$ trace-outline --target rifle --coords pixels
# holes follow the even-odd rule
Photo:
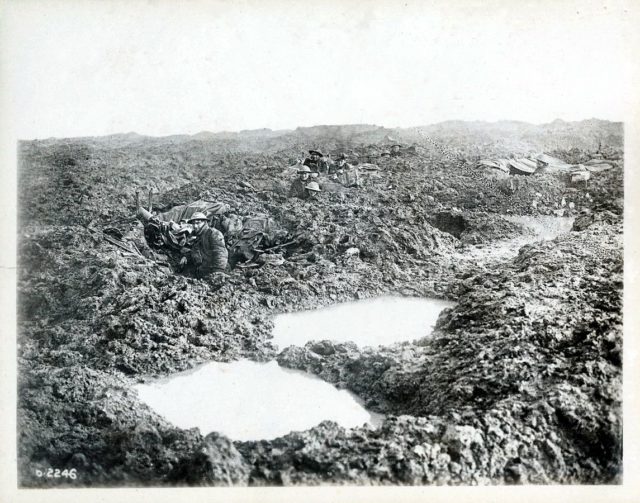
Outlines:
[[[103,239],[104,239],[110,243],[134,255],[137,255],[142,256],[138,250],[134,251],[134,250],[130,248],[122,242],[113,238],[107,234],[103,234]]]
[[[260,253],[266,253],[266,252],[275,250],[283,248],[289,246],[298,242],[298,238],[288,242],[270,247],[263,250],[255,250],[255,252]]]

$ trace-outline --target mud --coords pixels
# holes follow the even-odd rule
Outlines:
[[[27,487],[151,485],[390,484],[616,483],[621,481],[622,439],[621,408],[622,325],[622,162],[591,180],[589,188],[573,187],[562,175],[545,174],[496,180],[472,168],[472,158],[441,159],[432,151],[385,160],[378,172],[365,176],[362,189],[347,189],[325,182],[318,203],[286,199],[290,170],[301,144],[249,145],[242,151],[228,142],[182,137],[151,139],[124,137],[21,142],[19,181],[18,445],[20,485]],[[312,373],[359,396],[370,410],[388,415],[382,427],[345,429],[331,423],[269,441],[234,442],[219,434],[175,428],[141,402],[132,386],[210,361],[230,362],[243,358],[270,362]],[[227,202],[238,215],[268,214],[300,241],[277,262],[200,280],[176,274],[145,243],[141,225],[134,220],[134,190],[154,190],[154,207],[160,210],[204,196]],[[277,353],[271,342],[274,315],[387,294],[446,299],[457,304],[440,315],[434,334],[419,340],[376,349],[318,340]],[[503,215],[558,215],[575,217],[573,230],[552,240],[526,244],[514,258],[464,258],[467,247],[532,235],[531,231]],[[116,227],[143,255],[127,253],[102,239],[104,227]],[[77,468],[78,479],[39,477],[49,468]]]

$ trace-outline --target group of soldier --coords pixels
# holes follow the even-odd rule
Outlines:
[[[360,179],[357,166],[348,163],[346,155],[343,153],[337,156],[335,162],[327,160],[323,154],[316,150],[310,150],[309,155],[301,164],[297,172],[298,176],[293,182],[289,191],[289,196],[304,199],[315,199],[321,190],[318,180],[321,174],[329,179],[346,187],[360,187]]]
[[[205,277],[215,272],[224,272],[239,261],[255,259],[258,245],[275,247],[283,237],[275,227],[273,220],[264,215],[242,219],[235,215],[227,214],[229,209],[227,204],[201,200],[190,204],[174,208],[162,214],[156,214],[138,205],[138,217],[145,225],[145,237],[150,246],[168,251],[179,256],[178,270],[189,271],[197,277]],[[298,162],[297,177],[290,187],[289,196],[304,199],[315,199],[321,190],[320,180],[326,180],[351,188],[360,186],[359,167],[346,161],[347,157],[343,152],[333,161],[317,150],[311,150],[303,162]],[[385,153],[392,155],[399,150],[393,150]]]

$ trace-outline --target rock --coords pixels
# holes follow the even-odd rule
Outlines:
[[[284,262],[284,256],[280,253],[267,253],[260,255],[256,262],[260,264],[265,264],[271,266],[281,266]]]
[[[89,466],[89,462],[86,457],[83,453],[74,453],[68,462],[68,466],[75,468],[79,470],[83,470]]]
[[[247,485],[249,477],[250,469],[243,457],[228,438],[214,432],[205,437],[203,446],[201,451],[194,460],[193,469],[191,480],[201,485]]]
[[[307,343],[306,348],[315,353],[323,356],[327,356],[331,355],[335,353],[335,349],[333,343],[327,340],[322,341]]]

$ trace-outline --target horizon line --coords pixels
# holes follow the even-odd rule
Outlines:
[[[40,141],[90,138],[103,138],[113,136],[120,136],[133,135],[150,138],[187,137],[208,134],[212,135],[235,134],[240,134],[249,132],[266,131],[287,133],[302,129],[309,129],[325,127],[342,127],[365,126],[390,130],[407,130],[431,127],[449,123],[483,123],[492,125],[502,123],[519,123],[538,127],[558,122],[569,123],[576,123],[594,121],[625,124],[623,120],[613,120],[591,117],[577,120],[566,120],[558,118],[548,122],[535,123],[516,119],[503,119],[491,121],[483,120],[477,120],[449,119],[427,124],[408,126],[385,126],[369,123],[325,124],[317,124],[309,126],[297,126],[293,128],[281,128],[273,129],[268,127],[234,130],[212,130],[206,129],[193,133],[173,133],[157,135],[140,133],[136,131],[119,132],[94,135],[70,136],[57,136],[18,138],[17,141]]]

